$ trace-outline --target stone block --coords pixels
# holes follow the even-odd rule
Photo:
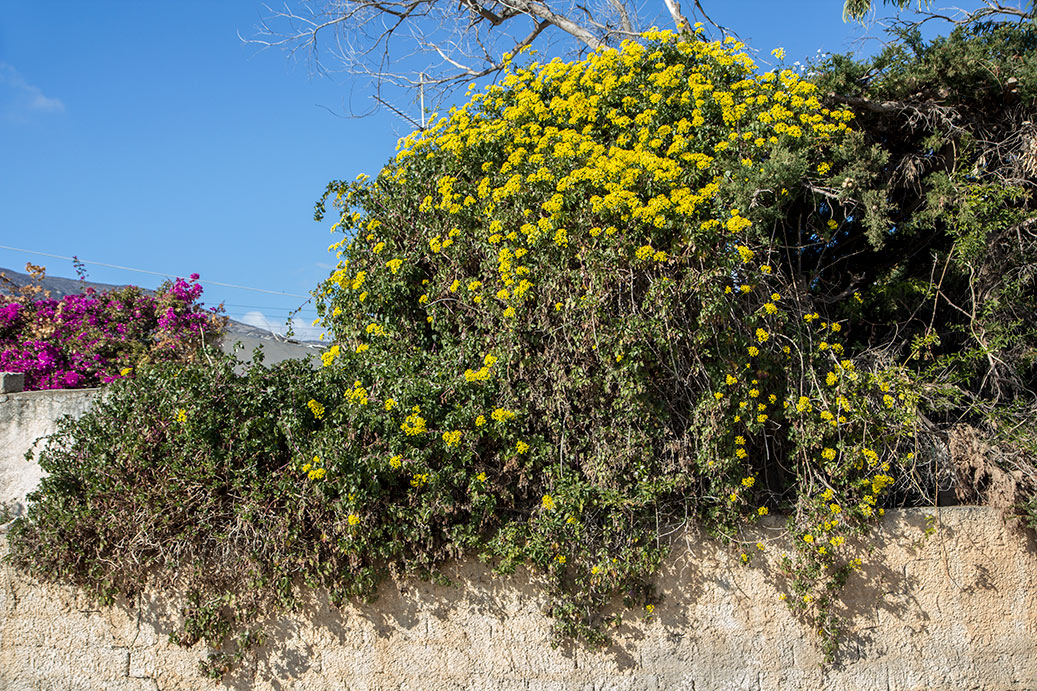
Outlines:
[[[0,393],[4,394],[9,393],[17,393],[24,391],[25,377],[24,373],[8,372],[0,372]]]

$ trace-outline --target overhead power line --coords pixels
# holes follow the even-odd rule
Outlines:
[[[175,274],[157,272],[101,262],[84,260],[72,257],[0,245],[0,249],[3,249],[71,261],[78,261],[82,263],[159,276],[166,278],[174,278]],[[201,282],[208,284],[262,293],[308,299],[310,296],[250,287],[205,279]]]

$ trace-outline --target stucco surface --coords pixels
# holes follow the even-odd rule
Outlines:
[[[783,586],[763,559],[747,567],[710,540],[689,533],[680,540],[657,581],[662,598],[653,618],[629,611],[611,646],[600,650],[569,644],[553,648],[541,590],[529,572],[497,578],[478,562],[467,561],[449,566],[450,586],[411,581],[385,584],[377,601],[335,609],[318,593],[308,593],[300,610],[267,623],[271,635],[257,658],[220,683],[205,680],[197,670],[203,648],[180,649],[167,640],[177,619],[177,606],[153,593],[121,606],[101,609],[70,588],[37,583],[0,564],[0,689],[513,689],[517,690],[692,689],[1037,689],[1037,550],[1030,535],[1007,526],[996,510],[977,507],[889,511],[873,542],[878,547],[848,584],[842,602],[851,627],[840,664],[822,669],[813,633],[778,600]],[[758,536],[768,543],[767,559],[776,559],[782,551],[776,519]],[[935,534],[926,537],[926,514],[935,514]],[[7,542],[0,535],[0,555],[7,554]]]
[[[1007,529],[996,510],[961,507],[941,510],[939,531],[924,540],[925,519],[919,511],[890,512],[879,533],[880,551],[848,585],[844,602],[853,627],[841,665],[823,670],[812,633],[778,601],[780,589],[764,567],[744,567],[711,542],[690,538],[677,549],[658,581],[663,597],[652,620],[632,612],[611,646],[601,651],[577,645],[551,646],[550,621],[540,612],[544,599],[528,574],[497,578],[473,561],[452,566],[450,587],[411,582],[385,585],[377,602],[335,610],[315,593],[301,611],[269,623],[273,634],[258,659],[219,684],[205,680],[197,671],[202,648],[183,649],[167,642],[176,608],[148,596],[134,607],[97,608],[71,589],[34,583],[4,567],[0,573],[0,688],[165,689],[257,688],[278,689],[1037,689],[1037,651],[1035,647],[1037,560],[1030,537]]]
[[[99,389],[83,389],[79,390],[50,390],[0,394],[0,503],[12,504],[16,514],[24,510],[25,495],[36,487],[42,475],[39,464],[24,459],[26,451],[35,446],[37,440],[56,431],[58,419],[65,415],[77,417],[88,409],[98,394]]]

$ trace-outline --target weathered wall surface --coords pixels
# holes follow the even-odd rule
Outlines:
[[[36,487],[42,475],[40,468],[35,462],[29,462],[24,459],[26,451],[32,447],[38,438],[53,433],[56,429],[58,419],[65,415],[79,416],[89,408],[100,389],[83,389],[79,390],[53,390],[0,394],[0,503],[14,504],[15,513],[24,509],[25,495]]]
[[[451,566],[452,587],[418,583],[386,584],[378,601],[335,611],[318,594],[299,612],[271,623],[273,635],[258,659],[221,684],[207,681],[196,671],[202,648],[184,650],[167,642],[176,610],[154,597],[143,597],[136,608],[98,608],[72,590],[29,581],[6,566],[0,567],[0,689],[211,689],[224,687],[270,689],[698,689],[1035,689],[1037,680],[1037,549],[1028,535],[1007,528],[996,510],[959,506],[937,511],[937,533],[926,539],[924,510],[889,512],[876,537],[877,552],[865,562],[864,572],[851,578],[844,601],[852,629],[841,665],[822,671],[813,635],[778,599],[782,585],[773,581],[773,568],[744,567],[709,540],[687,537],[676,550],[657,581],[663,598],[651,620],[632,612],[610,648],[595,651],[578,645],[552,648],[541,594],[527,574],[497,578],[476,562]],[[782,546],[775,540],[766,553],[776,558]],[[763,529],[763,540],[779,531]]]

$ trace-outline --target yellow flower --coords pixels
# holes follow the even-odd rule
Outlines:
[[[323,366],[330,366],[334,360],[340,353],[340,345],[334,345],[327,351],[321,355],[321,358]]]
[[[516,449],[517,453],[522,454],[526,453],[529,449],[529,445],[523,441],[518,441],[516,445]]]
[[[558,555],[557,557],[556,555],[556,560],[559,564],[563,564],[563,566],[566,562],[566,557],[563,555]]]
[[[738,382],[737,378],[731,375],[732,374],[727,374],[726,377],[726,384],[730,386],[735,384]]]
[[[757,511],[758,515],[763,516],[768,514],[769,513],[769,509],[765,506],[760,506]]]
[[[486,420],[485,416],[481,415],[478,415],[475,421],[475,425],[478,427],[482,426],[485,424]]]
[[[389,463],[392,468],[397,469],[402,466],[402,459],[403,457],[400,453],[391,457]]]
[[[387,398],[384,404],[384,409],[387,411],[391,411],[397,404],[395,400],[391,398]]]
[[[176,410],[175,415],[175,421],[180,424],[186,423],[187,418],[186,411],[182,408]]]
[[[405,432],[408,436],[413,436],[424,433],[426,430],[426,420],[416,413],[409,415],[401,425],[401,430]]]
[[[497,422],[502,423],[515,418],[516,414],[512,411],[500,408],[496,408],[491,414],[492,419]]]
[[[347,518],[349,526],[356,526],[360,521],[360,517],[356,514],[349,514]]]
[[[133,370],[133,368],[131,367],[125,367],[120,370],[120,376],[125,377],[130,374]]]
[[[553,510],[555,507],[555,503],[553,498],[549,494],[545,494],[542,498],[542,507],[546,510]]]
[[[484,472],[480,472],[476,477],[477,480],[481,482],[485,482],[487,478],[486,473]]]
[[[316,419],[322,419],[324,415],[325,411],[325,407],[320,403],[314,399],[310,399],[307,405]]]

